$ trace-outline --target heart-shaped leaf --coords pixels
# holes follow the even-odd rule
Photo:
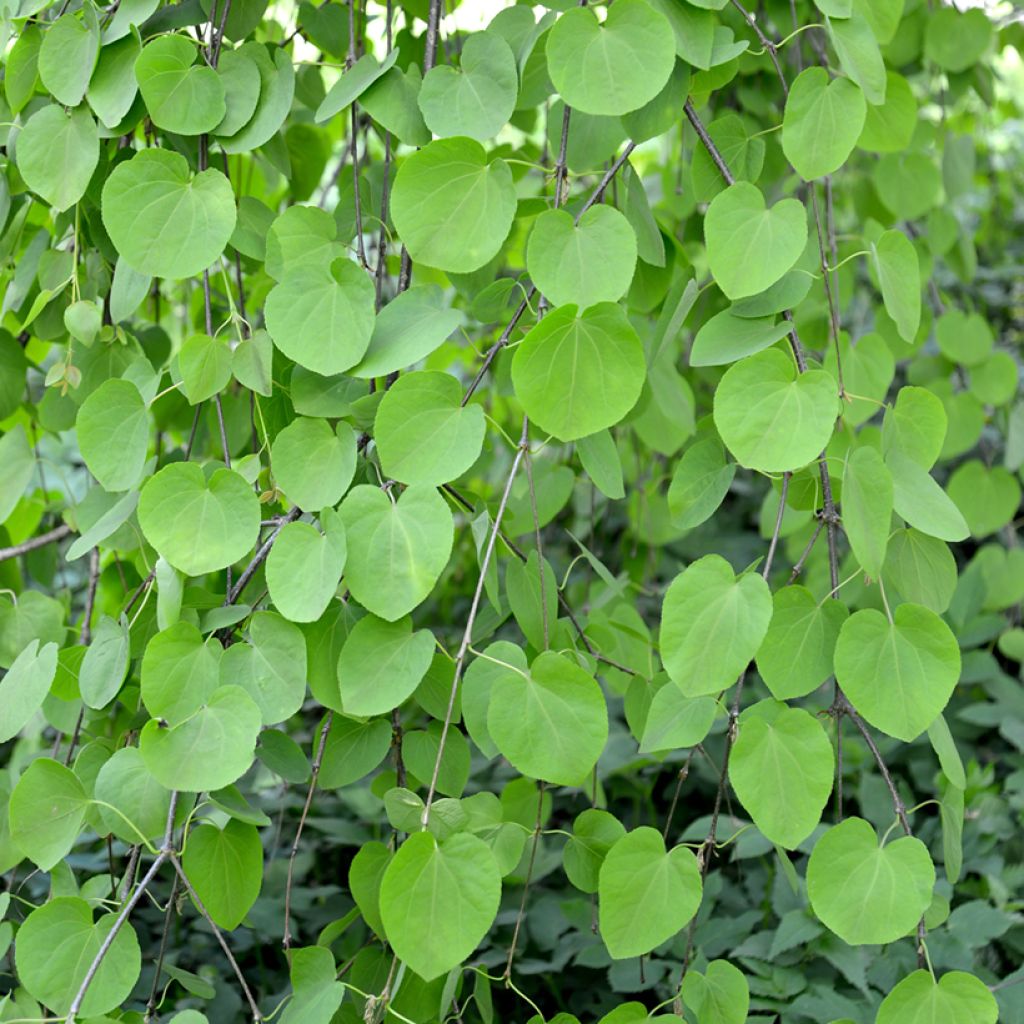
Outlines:
[[[323,534],[308,523],[290,523],[285,525],[276,540],[267,560],[266,577],[269,592],[275,607],[285,618],[295,622],[315,622],[323,614],[336,592],[347,557],[347,546],[344,526],[334,513],[329,519],[322,518],[321,523],[326,528]]]
[[[215,470],[208,480],[200,467],[193,463],[174,463],[165,467],[149,480],[142,490],[138,507],[139,523],[147,539],[170,564],[185,574],[195,576],[221,569],[240,559],[252,549],[258,537],[260,518],[259,502],[251,487],[238,473],[225,469]]]
[[[833,173],[846,161],[858,141],[867,113],[867,105],[861,90],[851,79],[839,78],[830,81],[828,71],[820,67],[811,67],[801,72],[793,82],[786,101],[782,132],[783,151],[795,170],[807,181]]]
[[[99,137],[95,123],[85,106],[67,112],[58,105],[48,105],[34,113],[18,136],[16,153],[18,169],[28,187],[48,203],[56,212],[65,210],[76,204],[83,196],[99,160]]]
[[[995,1024],[999,1016],[999,1006],[992,992],[979,978],[961,971],[949,971],[936,980],[927,970],[918,970],[898,983],[880,1005],[875,1024],[967,1024]]]
[[[18,656],[0,682],[0,743],[6,742],[16,736],[41,707],[56,674],[58,649],[55,643],[40,644],[39,639],[33,639]]]
[[[209,169],[192,176],[185,157],[160,149],[146,149],[116,167],[107,179],[102,192],[102,212],[103,222],[118,252],[137,271],[147,275],[170,278],[189,277],[210,266],[221,254],[234,229],[236,218],[234,195],[229,182],[219,170]]]
[[[75,426],[82,456],[90,471],[103,488],[109,492],[125,491],[137,484],[145,464],[150,432],[150,418],[146,405],[135,384],[123,379],[110,379],[103,382],[85,401],[79,409]]]
[[[868,721],[887,734],[910,742],[922,733],[945,707],[959,679],[961,664],[960,651],[955,637],[940,617],[922,605],[902,604],[896,608],[893,623],[876,609],[863,609],[855,613],[843,624],[835,649],[835,671],[837,680],[856,709]]]
[[[252,825],[231,818],[222,829],[212,825],[199,826],[191,831],[182,856],[182,868],[213,921],[222,928],[232,931],[240,924],[259,896],[263,878],[263,850],[258,829]]]
[[[704,230],[710,268],[716,282],[727,297],[733,300],[762,292],[781,278],[798,261],[807,241],[807,218],[803,205],[796,199],[783,199],[769,209],[761,192],[755,185],[740,181],[730,186],[713,199],[705,215]]]
[[[147,44],[135,63],[135,74],[151,120],[159,128],[182,135],[197,135],[212,131],[224,118],[226,111],[224,83],[215,70],[202,62],[197,64],[197,45],[182,35],[171,34],[160,36]]]
[[[935,876],[934,867],[924,844],[916,838],[905,836],[880,847],[873,827],[861,818],[848,818],[825,833],[815,845],[807,866],[807,890],[812,909],[828,928],[850,945],[880,944],[892,942],[911,932],[931,902]]]
[[[304,509],[315,511],[336,505],[347,490],[355,472],[356,460],[356,438],[350,426],[342,421],[333,431],[325,419],[298,417],[276,435],[271,448],[271,463],[276,484],[290,501]]]

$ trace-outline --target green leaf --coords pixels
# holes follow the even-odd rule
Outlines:
[[[418,832],[410,836],[399,848],[383,875],[380,893],[380,909],[383,925],[396,956],[425,981],[433,980],[467,959],[487,933],[497,914],[501,891],[501,875],[491,850],[482,840],[466,833],[458,833],[439,843],[430,832]]]
[[[340,373],[357,364],[367,351],[374,324],[374,287],[369,275],[347,257],[340,257],[326,266],[293,268],[268,294],[265,307],[266,326],[277,348],[300,365],[323,376]]]
[[[931,724],[928,729],[929,740],[939,760],[943,772],[953,785],[960,789],[966,789],[967,781],[966,776],[954,738],[944,717],[940,714]]]
[[[260,517],[260,505],[251,488],[237,472],[217,468],[207,480],[201,468],[193,463],[173,463],[160,470],[142,489],[138,508],[139,522],[145,537],[171,565],[187,575],[197,576],[223,568],[239,560],[251,550],[258,538]]]
[[[974,538],[983,538],[999,530],[1013,520],[1021,500],[1021,488],[1017,480],[1005,467],[997,466],[990,468],[979,460],[973,459],[959,465],[950,478],[948,485],[949,496],[961,511]]]
[[[366,53],[357,60],[354,65],[341,76],[328,91],[318,107],[314,119],[318,124],[328,120],[347,107],[394,65],[398,57],[397,47],[391,51],[383,62],[379,62],[372,53]]]
[[[205,401],[224,389],[230,381],[232,366],[232,351],[226,340],[203,334],[195,334],[188,338],[181,347],[178,358],[184,394],[192,406]]]
[[[173,726],[187,719],[206,703],[218,685],[220,660],[223,649],[218,643],[204,640],[196,627],[190,623],[181,621],[157,634],[148,643],[141,663],[141,694],[143,702],[151,715]]]
[[[792,327],[787,320],[776,321],[774,316],[753,318],[737,316],[730,308],[715,315],[705,322],[698,331],[690,352],[690,366],[724,365],[768,348],[792,332]]]
[[[868,108],[861,89],[849,79],[839,78],[830,81],[828,71],[820,66],[803,70],[792,83],[786,102],[782,133],[782,147],[787,158],[796,171],[807,181],[832,174],[846,162],[861,134]]]
[[[230,135],[240,130],[251,120],[259,103],[261,80],[259,65],[251,52],[243,48],[236,50],[225,50],[219,54],[217,73],[224,90],[225,113],[214,129],[218,135]]]
[[[381,842],[370,841],[363,844],[353,858],[349,868],[348,879],[349,889],[367,925],[380,937],[385,937],[380,915],[380,886],[385,871],[395,853]]]
[[[150,418],[146,405],[135,384],[123,379],[110,379],[103,382],[85,401],[79,409],[75,425],[81,454],[91,473],[105,490],[111,492],[125,491],[137,484],[144,468],[149,444]]]
[[[915,462],[926,470],[930,469],[940,456],[947,431],[947,414],[940,399],[923,387],[908,386],[899,388],[894,405],[886,408],[882,431],[882,448],[887,460],[894,450],[898,450],[907,458]]]
[[[102,220],[117,251],[138,272],[153,276],[172,278],[189,277],[209,267],[221,254],[234,229],[236,217],[234,196],[229,182],[220,171],[210,169],[191,176],[187,161],[178,154],[158,149],[147,149],[117,166],[107,179],[102,192]]]
[[[16,736],[41,708],[56,674],[58,650],[56,643],[40,644],[39,639],[33,639],[21,652],[0,682],[0,743],[4,743]]]
[[[128,672],[130,656],[130,645],[128,623],[123,617],[120,622],[103,614],[94,632],[79,671],[79,684],[83,701],[89,707],[98,709],[106,706],[116,697]]]
[[[837,680],[857,711],[869,722],[887,734],[909,742],[917,738],[945,707],[959,679],[961,664],[958,643],[947,625],[933,612],[921,605],[903,604],[896,608],[894,622],[890,623],[882,613],[873,609],[863,609],[854,614],[843,624],[835,650],[835,671]],[[884,687],[878,685],[878,680],[887,680]]]
[[[760,575],[749,572],[737,578],[728,562],[713,553],[698,560],[675,578],[666,592],[662,608],[660,644],[662,660],[671,679],[690,697],[716,694],[732,685],[756,653],[766,633],[772,614],[772,601],[768,586]]]
[[[911,528],[895,531],[890,539],[883,575],[887,586],[891,583],[905,600],[924,606],[939,614],[949,609],[957,583],[957,569],[955,559],[947,544]]]
[[[855,557],[867,575],[877,580],[881,575],[888,544],[893,506],[894,489],[892,476],[877,449],[863,445],[848,457],[843,478],[842,511],[844,529]]]
[[[586,893],[597,893],[599,885],[599,872],[609,849],[626,834],[626,829],[618,819],[606,811],[595,809],[588,809],[579,814],[572,825],[572,836],[566,843],[563,850],[563,862],[567,878],[577,888]]]
[[[897,449],[889,452],[886,457],[886,462],[891,471],[894,487],[894,509],[910,525],[922,532],[946,541],[960,541],[969,536],[970,530],[957,506],[941,487],[922,466]]]
[[[909,82],[901,75],[893,71],[888,71],[886,77],[885,103],[881,105],[868,106],[863,129],[857,144],[859,148],[872,152],[898,152],[907,148],[911,143],[918,116],[918,106]]]
[[[36,471],[36,462],[32,449],[29,445],[24,425],[20,423],[6,431],[0,439],[0,474],[5,482],[5,486],[0,492],[0,523],[7,521]]]
[[[260,79],[259,99],[254,114],[244,127],[229,136],[221,136],[218,141],[226,153],[231,154],[247,153],[268,143],[280,129],[292,106],[295,90],[295,73],[291,53],[274,43],[270,53],[265,43],[251,41],[243,44],[238,51],[254,61],[259,71]]]
[[[462,389],[457,378],[447,373],[435,371],[416,371],[399,378],[385,394],[378,407],[374,428],[374,437],[380,457],[381,469],[389,477],[405,483],[437,486],[455,479],[464,474],[480,456],[486,427],[483,409],[478,405],[462,406]]]
[[[305,638],[298,627],[275,613],[260,611],[252,616],[249,626],[250,643],[235,643],[226,649],[220,663],[220,679],[223,684],[235,684],[245,690],[259,708],[265,726],[283,722],[299,711],[306,696],[307,657]]]
[[[561,440],[570,441],[592,434],[620,422],[639,399],[646,374],[643,346],[620,305],[601,303],[579,313],[573,304],[550,311],[526,336],[516,350],[512,363],[512,377],[517,395],[532,423]]]
[[[430,667],[435,647],[434,637],[429,630],[412,631],[412,620],[407,616],[393,622],[388,622],[371,615],[360,620],[348,636],[339,658],[337,668],[342,705],[346,714],[368,717],[389,712],[402,704],[412,695]]]
[[[876,1018],[876,1024],[957,1024],[962,1021],[969,1021],[973,1024],[995,1024],[999,1016],[999,1007],[993,994],[979,978],[961,971],[949,971],[936,981],[928,971],[918,970],[899,982],[882,1002]]]
[[[941,8],[931,13],[926,23],[924,49],[926,58],[944,70],[952,72],[966,71],[979,59],[988,46],[992,35],[992,24],[985,12],[979,8],[961,12],[952,8]]]
[[[75,842],[84,822],[88,801],[86,791],[74,773],[56,761],[48,758],[38,758],[29,764],[12,792],[8,809],[10,834],[18,850],[44,871],[49,871],[67,856]]]
[[[785,586],[773,595],[773,613],[768,629],[756,655],[757,669],[776,700],[789,700],[808,695],[818,688],[832,673],[834,649],[842,625],[848,614],[846,606],[832,598],[819,603],[807,589],[801,586]]]
[[[434,140],[404,161],[395,178],[391,201],[391,212],[397,230],[414,261],[449,272],[467,273],[479,269],[497,254],[509,233],[515,215],[516,197],[510,169],[502,159],[488,161],[485,149],[469,137]]]
[[[94,923],[92,905],[83,898],[63,896],[51,900],[31,912],[20,927],[15,948],[16,965],[21,982],[31,995],[62,1016],[67,1013],[93,962],[108,939],[118,916],[113,913],[104,914]],[[107,948],[81,1005],[82,1018],[94,1018],[117,1007],[128,998],[138,979],[141,967],[141,953],[135,932],[130,923],[125,922]]]
[[[701,876],[695,856],[686,847],[677,847],[667,852],[660,833],[648,826],[640,826],[619,839],[605,856],[599,875],[599,923],[601,936],[612,959],[619,960],[648,953],[680,931],[696,913],[702,894]]]
[[[517,623],[530,644],[539,651],[550,646],[545,641],[545,635],[550,641],[550,635],[556,626],[558,614],[558,583],[553,570],[545,558],[541,569],[536,551],[530,551],[526,562],[510,561],[506,568],[505,583],[508,602]],[[543,585],[540,579],[543,572]]]
[[[133,746],[119,749],[103,763],[95,780],[93,794],[96,799],[117,809],[118,813],[103,805],[98,808],[99,814],[105,828],[124,842],[137,845],[140,835],[150,840],[163,839],[169,812],[171,793],[151,775],[138,748]]]
[[[270,458],[276,484],[293,504],[310,511],[317,511],[336,505],[345,493],[354,476],[356,464],[356,439],[350,425],[341,421],[333,431],[325,419],[298,417],[277,434],[271,447]]]
[[[359,722],[336,715],[329,733],[319,783],[322,788],[333,789],[348,785],[364,777],[381,763],[387,754],[392,742],[391,724],[385,719],[377,719],[366,722]]]
[[[272,548],[266,564],[266,580],[271,599],[279,612],[292,622],[314,622],[320,618],[336,593],[347,558],[346,534],[340,520],[334,516],[321,520],[326,532],[322,534],[308,523],[288,523],[283,527]]]
[[[528,270],[536,287],[555,306],[572,304],[584,309],[602,302],[615,302],[625,294],[633,277],[637,258],[636,235],[626,218],[614,207],[596,204],[584,213],[577,224],[568,212],[556,209],[546,211],[537,218],[528,242],[526,256]]]
[[[859,12],[846,19],[828,21],[829,34],[843,70],[861,88],[868,103],[876,106],[884,103],[886,96],[886,70],[878,44],[867,20]]]
[[[195,43],[181,35],[166,35],[149,42],[135,62],[135,74],[151,120],[159,128],[181,135],[197,135],[211,131],[219,125],[226,112],[224,84],[215,69],[202,62],[196,64],[197,48]]]
[[[935,336],[940,351],[949,359],[968,367],[979,366],[988,358],[993,349],[994,341],[993,333],[986,319],[977,312],[965,313],[959,310],[948,310],[935,321]]]
[[[807,239],[807,219],[803,205],[796,199],[782,199],[769,209],[760,190],[753,184],[739,181],[724,190],[712,200],[705,215],[704,230],[709,265],[716,282],[726,296],[733,300],[760,293],[776,282],[792,268],[803,252]]]
[[[329,949],[319,945],[291,950],[290,974],[294,996],[285,1007],[281,1020],[283,1024],[329,1024],[344,998],[345,985],[336,979],[337,969],[334,957]]]
[[[595,679],[567,657],[549,651],[540,653],[526,672],[510,666],[496,676],[491,685],[486,727],[498,749],[517,770],[527,776],[560,785],[574,786],[582,783],[594,767],[605,746],[608,735],[608,718],[604,695]]]
[[[38,58],[42,40],[42,34],[38,26],[31,21],[25,24],[6,57],[4,80],[4,93],[12,114],[17,114],[24,108],[34,93],[38,78]]]
[[[44,33],[38,56],[38,70],[40,79],[45,87],[59,103],[66,107],[75,107],[82,101],[98,57],[100,46],[100,30],[95,7],[87,2],[82,5],[81,17],[69,11],[57,18]]]
[[[806,711],[766,699],[745,710],[739,718],[739,731],[729,759],[729,777],[739,799],[763,835],[773,843],[790,850],[794,849],[815,830],[831,793],[835,764],[830,741],[821,723]]]
[[[462,710],[466,728],[474,743],[488,759],[495,757],[500,752],[488,730],[488,713],[491,695],[495,683],[510,671],[517,672],[524,676],[529,674],[528,661],[522,648],[507,641],[497,641],[486,648],[483,653],[470,663],[462,681]]]
[[[719,384],[714,396],[714,421],[723,441],[741,465],[767,473],[797,470],[810,463],[826,446],[832,434],[838,406],[836,381],[822,369],[799,373],[791,357],[775,348],[744,358],[729,368]]]
[[[818,840],[811,854],[807,869],[807,891],[812,909],[822,922],[845,942],[851,945],[890,943],[912,932],[931,901],[936,876],[927,849],[919,839],[906,836],[879,847],[874,828],[862,818],[849,818],[830,829]]]
[[[485,31],[472,34],[463,42],[458,69],[447,64],[439,64],[426,73],[419,93],[418,103],[426,125],[434,135],[441,137],[464,136],[483,141],[495,136],[512,116],[517,100],[519,82],[515,58],[507,42],[497,32]]]
[[[548,34],[546,45],[548,71],[556,89],[570,107],[594,115],[620,115],[639,108],[657,96],[670,77],[675,61],[674,39],[671,25],[665,17],[642,0],[619,0],[619,4],[609,9],[606,20],[602,24],[588,7],[572,8],[563,13]]]
[[[708,964],[705,974],[688,969],[682,985],[681,993],[686,1006],[694,1011],[699,1024],[745,1024],[749,1007],[749,988],[745,977],[739,969],[726,960],[715,960]]]
[[[698,697],[685,697],[676,685],[665,685],[660,688],[654,696],[649,709],[639,748],[641,753],[648,753],[694,747],[705,739],[713,723],[717,708],[716,700],[708,696]]]
[[[583,468],[599,491],[610,499],[617,500],[625,496],[622,465],[615,441],[610,431],[606,429],[579,439],[576,443],[576,451]]]
[[[67,113],[61,106],[47,105],[33,114],[18,137],[16,152],[18,169],[28,187],[35,192],[56,211],[66,210],[81,200],[99,161],[100,148],[97,128],[88,111],[83,106]]]
[[[462,316],[458,310],[450,308],[441,290],[435,286],[418,285],[399,294],[378,313],[367,350],[357,365],[347,371],[350,376],[364,379],[382,376],[408,367],[429,355],[443,343],[460,324]]]
[[[418,485],[410,486],[395,500],[376,486],[362,485],[351,489],[339,509],[347,532],[348,552],[345,580],[354,598],[375,615],[392,622],[408,614],[429,595],[448,562],[454,538],[453,514],[435,488]],[[379,569],[383,564],[389,567],[383,578]]]
[[[259,709],[244,689],[237,686],[222,686],[211,694],[205,705],[179,724],[168,727],[154,720],[148,721],[140,732],[139,747],[149,772],[166,788],[195,793],[223,788],[241,777],[252,764],[257,737],[262,723]]]
[[[254,826],[230,819],[223,829],[210,825],[195,827],[189,835],[182,857],[182,868],[214,922],[222,928],[231,931],[238,927],[259,896],[263,878],[263,850],[258,830]]]
[[[886,310],[895,322],[900,336],[906,342],[913,343],[920,323],[921,309],[921,279],[917,253],[909,239],[899,230],[891,230],[883,233],[877,241],[872,244],[873,261]]]

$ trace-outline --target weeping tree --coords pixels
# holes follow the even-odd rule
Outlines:
[[[558,1024],[1024,1022],[1022,879],[1024,556],[1017,540],[1024,445],[1021,364],[1024,26],[1010,5],[908,0],[652,0],[445,7],[438,1],[114,0],[16,0],[5,8],[0,196],[0,873],[0,1021]]]

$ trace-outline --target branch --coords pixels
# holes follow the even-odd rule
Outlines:
[[[285,525],[298,519],[302,514],[302,510],[294,506],[280,521],[277,526],[261,545],[233,587],[229,590],[224,602],[224,606],[233,605],[269,554],[272,547]]]
[[[19,544],[4,548],[0,548],[0,562],[14,558],[45,546],[53,542],[59,541],[71,534],[71,527],[63,524],[46,533],[29,539]]]

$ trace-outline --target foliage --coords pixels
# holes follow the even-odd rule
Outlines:
[[[542,1024],[1024,1022],[1021,817],[1024,810],[1024,550],[1018,543],[1024,416],[1020,395],[1024,22],[1008,8],[910,0],[664,0],[494,5],[427,0],[322,2],[21,0],[5,7],[0,179],[0,706],[0,1021]]]

